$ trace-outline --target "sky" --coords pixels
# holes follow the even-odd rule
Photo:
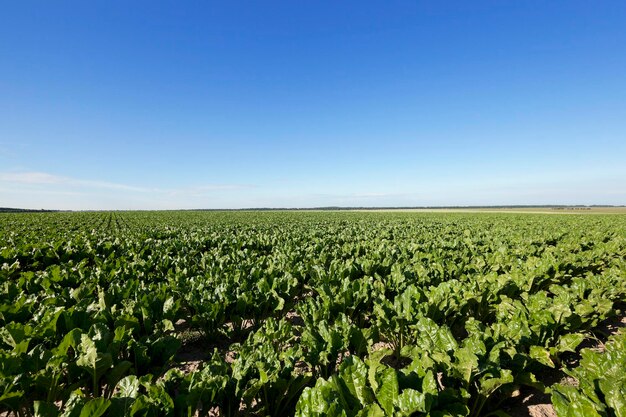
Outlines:
[[[620,1],[282,1],[23,1],[0,3],[0,207],[63,209],[145,209],[358,206],[411,206],[559,204],[626,204],[626,2]]]

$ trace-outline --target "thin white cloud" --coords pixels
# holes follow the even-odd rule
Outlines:
[[[39,195],[64,196],[89,196],[89,193],[60,189],[42,189],[37,189],[36,194]],[[36,193],[31,188],[23,187],[18,188],[14,187],[0,187],[0,193],[4,193],[6,195],[11,194],[15,194],[32,195]]]
[[[0,173],[0,182],[16,183],[25,184],[58,184],[64,182],[64,178],[62,177],[40,172],[20,172],[18,173],[7,172],[3,173]]]
[[[357,198],[384,198],[393,197],[403,196],[407,195],[403,193],[401,194],[395,193],[373,192],[367,192],[365,193],[359,193],[351,194],[350,197]]]
[[[4,172],[0,174],[0,182],[4,183],[13,184],[40,185],[54,185],[80,187],[87,187],[111,189],[141,192],[149,192],[149,189],[114,183],[101,181],[82,180],[69,177],[55,175],[42,172]]]
[[[353,189],[346,187],[336,190],[329,186],[295,183],[290,187],[260,186],[245,184],[203,184],[166,188],[151,187],[55,175],[45,172],[12,170],[0,172],[0,206],[32,208],[87,209],[146,209],[271,207],[374,206],[380,207],[405,206],[494,205],[529,204],[624,204],[626,196],[625,182],[618,177],[602,177],[582,178],[574,176],[570,178],[553,177],[540,179],[531,175],[517,178],[500,175],[493,179],[485,178],[442,179],[435,181],[416,181],[402,186],[394,183],[373,185]]]
[[[254,186],[241,184],[207,184],[198,186],[174,188],[159,188],[143,187],[106,181],[88,180],[56,175],[43,172],[34,172],[0,172],[0,184],[11,186],[29,185],[32,186],[50,186],[67,187],[87,189],[94,189],[118,191],[124,191],[136,193],[157,194],[161,194],[173,196],[202,196],[217,191],[250,188]]]

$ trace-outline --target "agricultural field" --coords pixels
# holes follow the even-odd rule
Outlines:
[[[5,416],[298,416],[518,416],[523,398],[542,397],[559,417],[626,416],[626,332],[621,330],[626,304],[626,215],[490,213],[350,212],[88,212],[80,213],[0,213],[0,413]]]

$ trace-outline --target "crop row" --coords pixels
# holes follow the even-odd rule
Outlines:
[[[626,299],[626,220],[623,216],[581,216],[348,213],[262,213],[150,212],[142,213],[63,213],[5,214],[0,217],[0,340],[0,408],[19,415],[65,416],[136,415],[267,415],[329,416],[402,415],[460,416],[503,415],[502,405],[519,389],[547,390],[540,378],[548,369],[565,367],[562,356],[575,351],[599,322],[617,314]],[[181,353],[191,344],[203,352],[201,365],[192,371],[182,366]],[[596,408],[606,415],[620,415],[599,396]],[[568,387],[557,391],[574,398]]]

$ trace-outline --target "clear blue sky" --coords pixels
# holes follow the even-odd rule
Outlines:
[[[626,204],[626,2],[620,1],[423,1],[419,2],[319,1],[188,1],[7,1],[0,4],[0,206],[72,209],[124,209],[427,205],[532,204]]]

